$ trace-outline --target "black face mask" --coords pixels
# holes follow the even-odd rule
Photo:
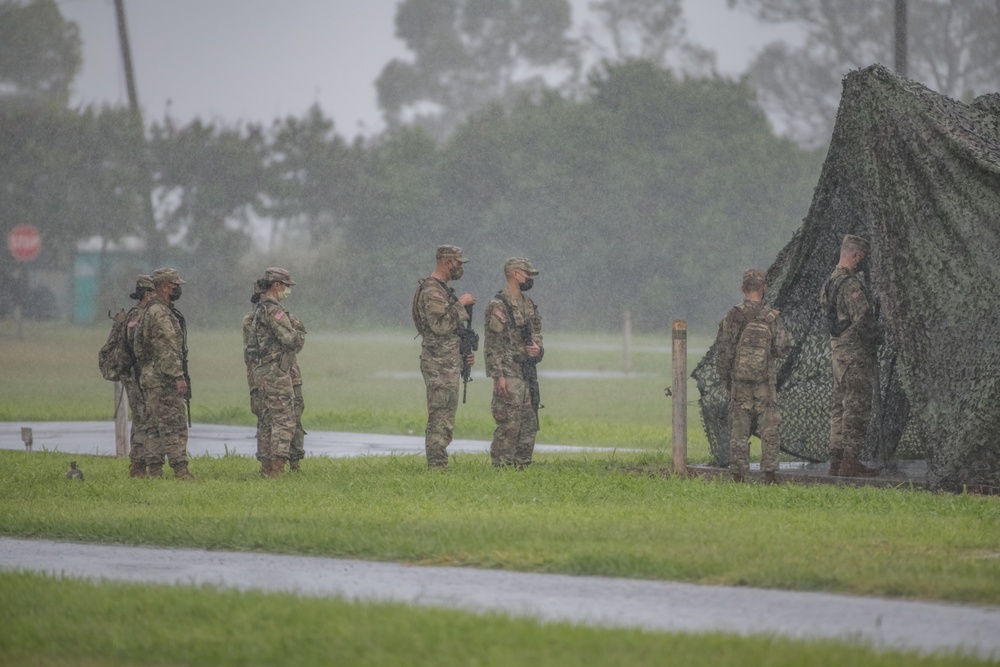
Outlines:
[[[533,286],[534,282],[533,278],[528,277],[524,282],[518,283],[519,289],[524,292],[531,290]]]
[[[182,294],[182,287],[178,284],[172,291],[169,297],[171,302],[177,301],[181,298]]]

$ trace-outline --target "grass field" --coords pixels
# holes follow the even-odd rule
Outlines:
[[[83,485],[63,479],[70,455],[0,451],[0,535],[337,556],[412,563],[613,576],[906,597],[978,604],[1000,604],[1000,503],[994,498],[875,488],[739,485],[669,477],[670,401],[662,396],[671,376],[668,340],[637,339],[632,377],[606,377],[622,365],[613,337],[547,335],[546,370],[565,372],[542,380],[542,442],[643,449],[639,453],[544,455],[526,472],[493,470],[485,455],[457,455],[446,474],[431,474],[419,456],[342,460],[308,459],[303,474],[261,481],[255,461],[239,457],[193,460],[197,483],[126,479],[124,461],[76,455],[88,478]],[[24,574],[0,574],[0,665],[241,664],[577,664],[679,664],[690,665],[977,664],[957,656],[923,659],[835,644],[717,636],[692,637],[559,626],[458,613],[220,591],[70,582]],[[301,358],[306,384],[306,429],[419,434],[424,426],[423,384],[416,372],[417,343],[404,334],[357,335],[313,333]],[[0,421],[110,420],[112,387],[96,371],[96,353],[107,333],[103,328],[28,324],[24,340],[15,340],[0,325]],[[191,331],[194,421],[250,425],[238,335],[213,331]],[[480,362],[466,405],[459,407],[457,438],[489,439],[489,387]],[[689,412],[689,454],[695,462],[710,456],[693,404]],[[95,630],[94,610],[106,621]]]

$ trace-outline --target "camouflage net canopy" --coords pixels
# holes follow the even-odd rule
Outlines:
[[[802,460],[828,460],[829,410],[832,388],[829,335],[818,301],[821,286],[837,264],[842,236],[855,233],[871,240],[870,285],[879,305],[884,342],[879,351],[873,414],[861,458],[891,467],[896,459],[926,459],[928,488],[960,490],[966,485],[996,491],[1000,486],[1000,94],[984,95],[969,105],[958,103],[876,65],[847,75],[829,151],[806,220],[768,270],[767,302],[779,309],[794,339],[793,350],[778,371],[782,450]],[[714,346],[694,371],[704,423],[716,465],[728,466],[729,449],[726,399],[716,371]]]

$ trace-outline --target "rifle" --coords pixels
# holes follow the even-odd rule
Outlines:
[[[531,404],[536,416],[536,424],[540,424],[538,417],[538,409],[545,406],[540,405],[540,391],[538,382],[537,369],[538,358],[525,356],[520,359],[522,371],[523,380],[528,384]],[[526,322],[517,326],[523,342],[527,345],[533,342],[532,332],[530,323]]]
[[[191,398],[192,394],[191,387],[191,381],[188,368],[188,355],[187,336],[186,321],[183,315],[171,304],[170,307],[179,322],[182,334],[182,369],[183,377],[187,385],[187,392],[184,398],[186,406],[187,419],[189,428],[191,427]]]
[[[472,381],[471,372],[471,365],[468,361],[468,356],[473,352],[478,350],[479,340],[479,336],[472,328],[472,321],[473,305],[464,306],[469,317],[465,327],[460,327],[458,333],[460,340],[460,353],[462,364],[461,376],[463,381],[463,392],[462,403],[466,403],[467,382]]]

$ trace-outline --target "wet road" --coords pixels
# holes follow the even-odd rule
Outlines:
[[[700,632],[721,631],[744,635],[761,634],[800,638],[831,638],[864,643],[877,647],[930,652],[960,650],[986,658],[1000,659],[1000,609],[836,595],[594,577],[524,573],[449,567],[422,567],[364,561],[296,556],[100,545],[0,538],[0,568],[37,571],[76,578],[165,584],[210,585],[248,590],[285,591],[307,596],[329,596],[353,600],[398,602],[421,606],[454,608],[477,612],[497,611],[541,620],[664,631]]]

